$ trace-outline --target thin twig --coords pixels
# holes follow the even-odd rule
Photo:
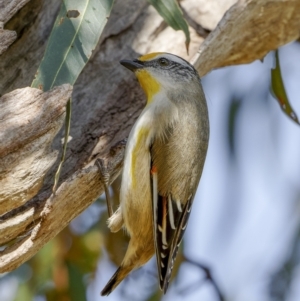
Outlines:
[[[209,267],[201,263],[195,261],[191,259],[184,256],[185,263],[186,262],[196,266],[202,270],[205,274],[205,279],[211,283],[213,287],[217,294],[218,298],[219,301],[225,301],[225,298],[220,289],[219,286],[216,281],[213,277]],[[190,286],[189,289],[192,287],[194,287],[194,285],[192,286]],[[198,285],[199,288],[199,283],[197,283]]]

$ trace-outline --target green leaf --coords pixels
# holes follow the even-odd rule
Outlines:
[[[36,74],[32,87],[38,88],[44,91],[49,91],[52,87],[68,83],[73,85],[84,67],[88,61],[99,40],[101,34],[109,16],[113,5],[113,0],[63,0],[61,7],[50,36],[45,54]]]
[[[82,273],[78,267],[70,262],[67,262],[68,271],[69,277],[69,286],[70,300],[75,301],[86,301],[86,288],[83,281],[84,274]]]
[[[79,75],[91,56],[99,40],[112,8],[114,0],[63,0],[60,10],[51,33],[43,59],[37,71],[35,79],[32,83],[32,87],[38,88],[44,91],[49,91],[52,87],[68,83],[73,86]],[[70,129],[71,111],[71,100],[69,100],[67,106],[65,137],[62,156],[60,163],[55,175],[53,191],[55,193],[65,156]]]
[[[233,159],[235,155],[236,139],[236,131],[238,127],[237,124],[237,119],[240,112],[241,106],[241,101],[238,99],[233,98],[230,104],[228,115],[228,132],[227,130],[228,136],[228,141],[230,154]]]
[[[273,94],[273,95],[277,100],[281,108],[286,115],[299,125],[299,121],[297,116],[290,104],[287,96],[282,78],[281,73],[280,65],[279,61],[278,50],[275,51],[275,56],[276,64],[275,69],[271,70],[271,86]]]
[[[70,98],[67,103],[66,108],[65,128],[65,132],[64,139],[63,149],[60,163],[55,174],[54,180],[54,184],[52,189],[53,193],[55,193],[57,188],[58,183],[62,168],[63,162],[65,161],[65,157],[67,149],[67,145],[70,131],[71,121],[71,98]]]
[[[170,26],[175,30],[181,30],[185,33],[186,39],[186,46],[187,52],[188,52],[190,40],[190,35],[187,22],[185,20],[183,16],[183,14],[176,0],[148,0],[149,3],[154,6],[158,13],[162,16],[166,23]]]

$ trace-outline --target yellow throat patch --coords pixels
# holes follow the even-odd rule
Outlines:
[[[151,103],[154,95],[158,93],[160,90],[160,84],[147,70],[143,69],[136,71],[136,75],[140,84],[146,95],[147,99],[147,103]]]

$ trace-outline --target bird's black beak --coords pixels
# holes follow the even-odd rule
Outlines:
[[[134,72],[139,69],[140,69],[144,67],[141,61],[137,60],[121,60],[120,63],[121,64],[125,67]]]

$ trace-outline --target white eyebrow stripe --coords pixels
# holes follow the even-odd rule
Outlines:
[[[168,245],[166,237],[166,229],[165,218],[163,222],[164,226],[163,224],[162,240],[163,245],[169,246]]]

